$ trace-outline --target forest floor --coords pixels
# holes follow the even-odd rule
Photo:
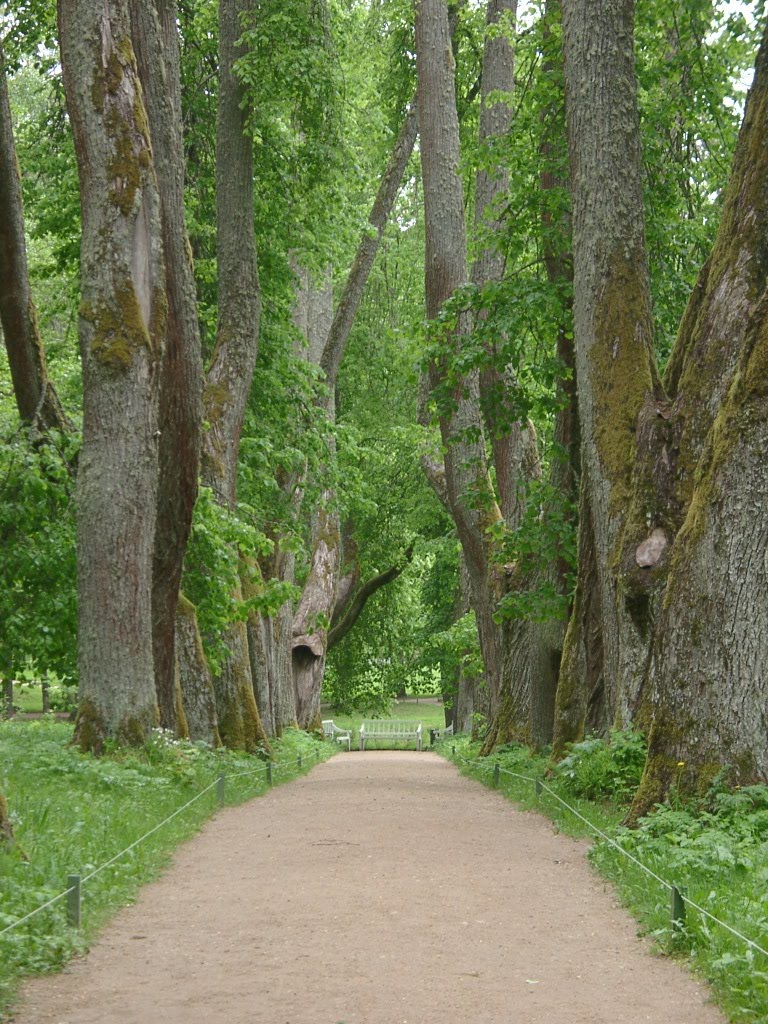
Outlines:
[[[218,812],[196,837],[179,849],[168,872],[142,890],[136,904],[120,912],[87,954],[60,974],[28,982],[13,1021],[25,1024],[339,1024],[723,1024],[724,1018],[707,1000],[707,989],[675,962],[656,956],[586,860],[587,843],[556,834],[546,818],[517,811],[501,795],[461,776],[453,765],[428,752],[351,752],[316,766],[310,773],[247,804]]]

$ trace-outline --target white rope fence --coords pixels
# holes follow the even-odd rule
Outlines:
[[[532,784],[537,793],[546,792],[581,821],[592,831],[640,869],[672,893],[672,907],[673,929],[679,931],[684,927],[684,918],[680,908],[683,904],[688,905],[713,923],[721,927],[743,942],[750,948],[768,958],[768,950],[701,906],[681,891],[672,883],[660,876],[604,831],[597,826],[540,779],[514,772],[497,765],[479,765],[454,753],[455,760],[481,773],[493,766],[494,784],[498,787],[499,775],[504,774]]]

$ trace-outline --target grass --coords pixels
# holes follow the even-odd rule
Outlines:
[[[768,790],[767,786],[752,786],[740,791],[713,790],[701,807],[677,807],[674,798],[631,830],[620,826],[627,809],[627,802],[584,800],[574,793],[563,774],[552,777],[552,764],[548,758],[534,755],[524,747],[508,747],[488,758],[478,758],[479,745],[464,737],[442,741],[436,750],[456,762],[461,772],[493,787],[495,766],[499,764],[498,788],[518,805],[547,815],[564,833],[593,839],[590,859],[597,870],[614,884],[621,900],[639,921],[643,932],[664,952],[685,962],[710,983],[714,997],[732,1022],[768,1023],[768,957],[748,945],[743,939],[687,905],[684,929],[673,928],[669,888],[620,851],[624,850],[660,878],[680,888],[688,898],[762,948],[768,950]],[[583,819],[608,835],[621,849],[596,834]],[[537,793],[536,779],[551,790]]]
[[[236,804],[266,792],[266,762],[257,757],[179,743],[158,732],[142,751],[120,751],[99,760],[70,747],[71,725],[47,720],[0,723],[0,790],[8,799],[17,848],[0,850],[0,932],[32,910],[65,892],[69,874],[89,875],[189,801],[191,806],[83,885],[82,928],[78,932],[67,925],[64,898],[0,937],[0,1021],[11,1003],[18,982],[24,975],[54,971],[89,943],[101,926],[122,906],[133,901],[139,886],[163,870],[176,846],[199,829],[217,807],[216,779],[224,772],[226,803]],[[302,759],[302,772],[335,752],[331,746],[306,734],[290,731],[276,743],[272,771],[275,784],[299,775],[298,757]]]

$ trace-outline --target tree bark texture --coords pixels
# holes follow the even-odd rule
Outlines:
[[[587,577],[595,588],[602,634],[602,666],[594,677],[572,681],[583,688],[581,702],[601,711],[601,719],[587,724],[600,731],[631,718],[647,658],[648,641],[643,602],[623,592],[615,567],[620,558],[621,533],[634,488],[643,484],[635,471],[635,433],[642,410],[655,410],[662,395],[652,357],[652,327],[642,199],[639,124],[633,54],[634,0],[567,0],[563,5],[567,113],[573,204],[574,282],[574,328],[581,436],[581,486],[591,509],[591,541],[582,536],[580,582],[583,598]],[[569,631],[569,642],[582,645],[590,625],[584,620]],[[568,652],[567,665],[585,663]],[[596,685],[604,687],[604,697],[594,699]],[[583,561],[588,553],[595,559],[592,566]]]
[[[155,678],[161,726],[177,730],[175,618],[183,565],[197,492],[200,457],[202,405],[202,365],[193,268],[184,217],[184,153],[182,133],[179,43],[175,0],[132,0],[132,19],[139,71],[145,96],[162,205],[162,221],[168,312],[160,388],[158,503],[153,565],[153,646]]]
[[[127,1],[104,6],[91,0],[60,0],[59,27],[63,74],[79,169],[83,227],[81,262],[82,286],[79,327],[84,389],[84,425],[78,477],[78,574],[80,697],[75,739],[85,749],[100,750],[108,736],[122,742],[141,743],[157,719],[152,650],[152,564],[157,497],[159,372],[167,313],[160,204],[143,95],[136,68]]]
[[[743,783],[768,778],[768,715],[766,711],[764,670],[768,659],[768,583],[765,567],[768,533],[764,512],[768,498],[768,470],[765,459],[768,430],[768,266],[764,243],[768,209],[768,157],[764,143],[768,132],[768,27],[760,48],[715,247],[695,289],[679,335],[668,381],[684,423],[680,442],[681,495],[689,495],[681,528],[674,541],[640,717],[650,726],[650,751],[643,780],[632,814],[643,814],[672,787],[703,790],[724,764],[730,765],[733,781]],[[709,381],[716,397],[708,395]],[[695,459],[693,473],[687,459]],[[697,414],[701,423],[689,422]]]
[[[41,431],[52,429],[68,431],[73,428],[64,412],[48,375],[44,351],[39,334],[28,269],[20,176],[16,153],[4,55],[0,45],[0,319],[6,347],[16,403],[21,420]]]
[[[217,260],[219,296],[217,338],[204,388],[204,412],[208,427],[204,436],[203,457],[203,479],[223,505],[234,507],[236,500],[237,464],[243,420],[257,356],[260,314],[260,299],[254,226],[252,138],[248,134],[244,92],[234,73],[233,66],[240,54],[237,43],[242,33],[240,16],[252,7],[251,0],[223,0],[219,5],[219,61],[220,71],[217,124],[216,189],[217,228]]]
[[[328,629],[334,612],[342,557],[340,520],[335,495],[331,490],[324,490],[317,508],[312,513],[310,568],[292,622],[291,659],[297,721],[300,728],[313,729],[320,726],[320,698],[328,645]],[[306,290],[299,298],[299,308],[306,308],[306,337],[309,356],[319,352],[321,365],[326,352],[333,318],[333,299],[330,274],[314,286],[310,281]],[[330,421],[335,422],[335,377],[326,377],[327,391],[325,406]],[[331,437],[329,457],[335,460],[335,446]]]
[[[194,605],[180,592],[175,623],[176,636],[175,641],[176,663],[179,680],[183,680],[181,691],[184,716],[186,720],[189,738],[194,741],[203,741],[214,747],[221,746],[211,672],[204,652]]]

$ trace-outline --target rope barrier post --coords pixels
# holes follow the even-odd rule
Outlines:
[[[500,770],[498,762],[494,767],[493,780],[493,788],[498,789],[499,788],[500,774]]]
[[[273,767],[271,762],[267,762],[267,785],[271,787],[273,784]]]
[[[298,770],[301,771],[302,769],[302,757],[300,753],[297,758],[297,762]]]
[[[452,753],[455,757],[456,753],[456,746],[454,743],[452,746]]]
[[[671,910],[672,930],[674,934],[679,934],[683,932],[685,927],[685,904],[681,893],[677,887],[673,885],[671,888]]]
[[[226,777],[223,773],[218,776],[216,785],[217,797],[219,806],[224,806],[225,800],[225,785]]]
[[[535,793],[538,797],[543,791],[543,786],[541,780],[535,779]]]
[[[67,884],[68,891],[67,896],[67,923],[72,927],[80,929],[81,919],[81,875],[68,875]]]

